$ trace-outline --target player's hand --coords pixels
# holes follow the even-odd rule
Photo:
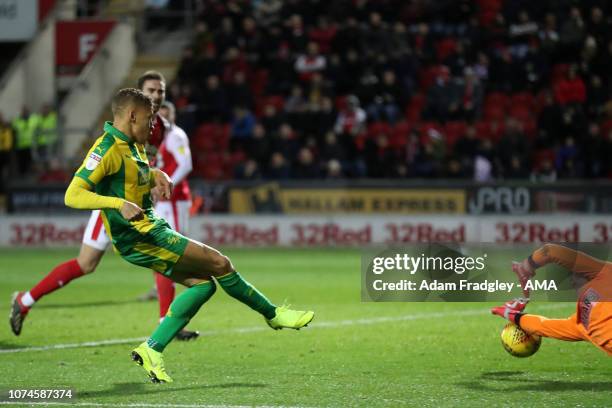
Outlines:
[[[120,210],[121,214],[126,220],[131,221],[137,221],[143,218],[144,213],[142,209],[137,205],[131,202],[125,201],[122,206]]]
[[[491,314],[497,315],[514,323],[515,323],[515,318],[518,313],[522,313],[529,301],[529,298],[518,298],[507,302],[502,306],[495,307],[491,309]]]
[[[150,190],[151,198],[151,199],[153,203],[157,203],[161,198],[161,194],[159,189],[158,187],[154,187]]]
[[[523,294],[527,299],[530,294],[530,290],[525,287],[530,278],[536,275],[534,269],[527,259],[526,259],[521,262],[512,262],[512,271],[516,274],[523,289]]]
[[[158,169],[155,173],[155,187],[158,191],[159,197],[163,199],[170,199],[172,193],[173,185],[172,181],[168,175],[164,172]]]

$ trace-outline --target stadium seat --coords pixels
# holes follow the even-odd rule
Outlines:
[[[408,140],[408,138],[412,129],[412,125],[409,122],[403,121],[396,123],[392,130],[389,141],[390,146],[394,148],[400,148],[405,146]]]
[[[492,92],[488,94],[487,94],[485,98],[485,104],[484,102],[485,107],[488,106],[495,106],[504,108],[508,105],[509,99],[509,98],[506,94],[499,92]]]
[[[391,125],[386,122],[374,122],[369,124],[367,130],[366,137],[370,139],[375,139],[380,133],[384,134],[388,136],[391,134]]]
[[[452,121],[454,122],[449,122],[445,125],[444,129],[445,139],[448,147],[453,146],[458,139],[465,134],[465,131],[467,126],[465,122],[461,121]]]
[[[510,103],[513,108],[519,106],[525,107],[529,110],[534,110],[536,105],[536,101],[535,96],[528,92],[520,92],[513,94],[510,98]]]
[[[405,111],[405,115],[407,120],[411,122],[418,122],[421,118],[422,112],[426,103],[426,97],[421,93],[415,93],[412,97]]]

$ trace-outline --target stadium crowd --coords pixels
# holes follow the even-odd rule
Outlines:
[[[326,2],[314,0],[209,1],[200,1],[201,11],[190,46],[184,52],[178,77],[169,89],[169,98],[175,102],[180,112],[178,123],[190,133],[196,162],[195,173],[208,179],[288,179],[385,177],[389,178],[438,177],[485,180],[517,178],[551,181],[558,179],[608,177],[612,172],[608,158],[612,150],[612,102],[609,97],[612,44],[609,5],[604,1],[536,1],[512,0],[442,1],[358,0]]]
[[[194,158],[193,176],[211,180],[241,179],[442,178],[484,181],[500,179],[529,179],[546,182],[574,178],[606,178],[612,176],[612,101],[610,97],[612,54],[611,6],[605,0],[512,0],[341,0],[330,2],[318,0],[199,0],[193,2],[199,12],[190,44],[184,51],[177,77],[168,87],[167,97],[178,107],[177,123],[190,136]],[[29,112],[9,122],[0,118],[0,156],[16,158],[17,175],[26,173],[32,156],[49,155],[53,150],[36,148],[28,125]],[[45,160],[42,175],[54,180],[64,176],[57,160]],[[0,169],[6,181],[8,160],[2,160]],[[37,127],[45,113],[31,115]],[[181,8],[180,2],[170,1],[161,6]]]

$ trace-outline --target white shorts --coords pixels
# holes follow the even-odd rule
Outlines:
[[[191,206],[191,201],[183,200],[181,201],[160,201],[155,204],[155,211],[158,216],[166,220],[172,229],[184,235],[188,233],[189,219],[189,214]]]
[[[105,251],[110,244],[110,240],[105,230],[100,210],[93,210],[86,227],[82,243],[101,251]]]

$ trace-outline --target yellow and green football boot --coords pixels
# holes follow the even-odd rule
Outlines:
[[[146,342],[144,342],[132,351],[131,356],[132,360],[142,367],[147,373],[147,374],[153,383],[172,383],[173,379],[166,373],[163,360],[162,353],[154,350],[148,346]]]

